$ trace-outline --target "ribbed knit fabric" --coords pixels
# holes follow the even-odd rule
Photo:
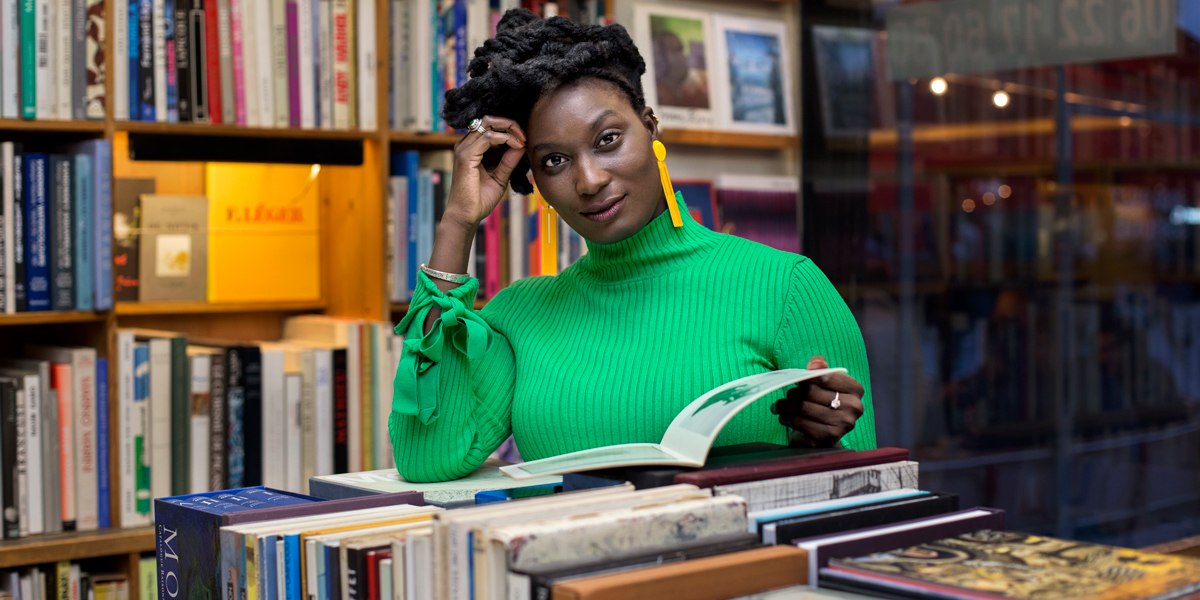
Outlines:
[[[512,432],[523,458],[531,460],[594,447],[633,442],[658,442],[677,413],[695,398],[723,383],[748,375],[783,368],[805,368],[812,355],[824,355],[830,366],[842,366],[865,387],[865,413],[842,443],[858,451],[876,447],[868,366],[862,336],[849,310],[823,273],[808,259],[704,228],[682,206],[683,228],[674,228],[666,211],[628,240],[609,245],[588,244],[588,253],[557,276],[525,278],[498,293],[480,312],[472,311],[477,280],[443,294],[422,274],[408,314],[395,330],[407,336],[396,381],[389,427],[398,472],[410,481],[441,481],[462,477],[477,468]],[[755,441],[787,443],[787,431],[769,409],[784,390],[753,404],[728,423],[717,439],[717,446]],[[445,311],[433,330],[422,336],[422,326],[429,309],[436,304]]]

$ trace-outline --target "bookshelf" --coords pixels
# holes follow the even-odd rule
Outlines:
[[[40,536],[0,542],[0,568],[8,568],[61,561],[69,561],[150,551],[154,550],[154,528],[146,528],[104,530],[88,532],[73,532]]]
[[[99,312],[93,311],[46,311],[38,312],[7,314],[0,315],[0,326],[31,325],[96,322],[106,320],[106,311]]]

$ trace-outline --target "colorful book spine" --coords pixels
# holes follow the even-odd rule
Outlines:
[[[151,430],[150,399],[150,352],[148,344],[138,343],[134,345],[133,359],[133,449],[135,472],[135,492],[136,512],[142,517],[150,515],[151,495],[150,489],[151,481],[151,467],[150,438]]]
[[[189,14],[191,6],[191,0],[173,0],[173,8],[174,50],[174,60],[176,107],[178,122],[192,122],[191,71],[191,51],[192,41],[190,35],[190,23]]]
[[[110,528],[112,523],[111,519],[109,453],[109,395],[108,358],[96,358],[96,443],[97,507],[98,527],[102,529]]]
[[[219,77],[220,81],[222,122],[226,124],[236,124],[235,89],[233,79],[233,55],[230,13],[230,0],[217,0],[218,30]]]
[[[23,181],[25,227],[26,287],[27,311],[41,311],[50,309],[50,292],[47,227],[47,206],[49,190],[48,175],[47,171],[49,158],[46,154],[33,153],[24,155],[25,167]]]
[[[141,15],[141,5],[144,0],[129,0],[127,6],[127,43],[128,69],[128,120],[141,121],[141,56],[141,29],[140,25]],[[120,2],[124,0],[114,0]]]
[[[166,38],[166,24],[168,20],[165,13],[166,9],[165,0],[152,0],[151,9],[151,33],[152,39],[151,50],[152,54],[154,98],[152,102],[156,122],[168,122],[168,95],[167,88],[168,84]]]
[[[27,292],[28,287],[27,274],[28,253],[27,244],[28,235],[26,227],[26,203],[25,190],[26,162],[18,144],[8,146],[12,150],[10,166],[12,188],[11,209],[10,213],[13,217],[12,253],[13,259],[12,279],[13,301],[15,312],[28,311]],[[10,156],[6,152],[5,157]]]
[[[186,0],[164,0],[164,13],[162,18],[164,30],[165,50],[165,72],[166,82],[165,86],[166,98],[165,102],[166,110],[166,121],[172,123],[179,123],[178,80],[177,55],[178,51],[176,21],[175,16],[176,12],[175,4]]]
[[[140,98],[139,102],[141,121],[156,122],[155,54],[154,49],[155,40],[153,20],[154,0],[141,0],[139,7],[138,29],[139,55],[139,84]]]
[[[205,7],[205,0],[192,0],[192,6],[188,13],[189,32],[188,37],[190,45],[189,54],[189,83],[192,105],[192,121],[199,123],[209,123],[210,106],[208,96],[208,52],[207,11]]]
[[[355,0],[347,0],[346,38],[347,54],[347,84],[348,96],[347,100],[348,114],[348,128],[356,128],[359,122],[357,76],[357,65],[358,59],[357,50],[357,28],[355,16],[358,12],[357,5],[360,3]]]
[[[297,0],[286,0],[286,42],[287,80],[289,126],[298,129],[301,125],[301,86],[299,44],[300,40],[299,23],[299,8]]]
[[[20,74],[19,80],[21,117],[25,119],[33,119],[37,117],[36,110],[37,93],[36,83],[37,65],[35,46],[37,28],[36,23],[35,0],[20,0],[20,34],[19,38]]]
[[[53,67],[57,65],[55,56],[58,46],[51,37],[55,32],[55,21],[52,9],[57,0],[34,0],[36,23],[36,38],[32,38],[34,45],[29,49],[36,56],[35,75],[36,79],[35,86],[37,93],[35,100],[36,117],[42,119],[53,119],[57,117],[56,91],[57,87]]]
[[[244,487],[245,475],[244,410],[245,405],[242,361],[237,348],[230,348],[226,354],[227,407],[228,433],[226,448],[227,465],[226,469],[227,485],[233,488]]]
[[[355,72],[351,74],[357,81],[357,128],[364,130],[374,130],[378,128],[377,68],[376,19],[376,3],[371,0],[359,0],[355,5],[355,17],[357,28],[355,38],[357,53],[355,64]]]
[[[214,490],[221,490],[227,487],[225,475],[226,471],[226,444],[227,432],[226,428],[227,418],[226,360],[224,354],[213,356],[211,363],[210,388],[210,410],[209,455],[210,465],[208,470],[210,478],[209,489]]]
[[[444,91],[442,74],[440,70],[440,64],[447,33],[444,29],[441,14],[438,9],[439,0],[429,0],[432,5],[431,16],[431,40],[433,44],[431,53],[430,82],[432,122],[431,123],[432,131],[440,131],[442,127],[441,117],[442,99]]]
[[[314,0],[317,4],[317,50],[319,57],[319,67],[317,77],[317,118],[318,126],[323,129],[333,129],[334,123],[333,113],[334,89],[334,51],[332,5],[332,0]]]
[[[248,82],[246,78],[246,64],[244,36],[244,19],[243,15],[246,10],[246,0],[230,0],[230,32],[232,51],[232,59],[235,112],[236,123],[240,126],[247,126],[247,101],[246,86]]]
[[[220,75],[220,54],[218,6],[218,0],[206,0],[203,8],[204,12],[205,47],[204,60],[204,76],[206,84],[205,94],[207,115],[210,123],[215,124],[223,123],[222,89]]]
[[[74,384],[72,376],[72,365],[64,363],[52,363],[50,371],[51,375],[51,387],[57,392],[59,456],[60,509],[63,531],[75,531],[77,510],[75,452],[74,445],[76,441],[74,429],[76,422],[74,415],[75,411],[73,393]]]
[[[289,113],[288,64],[288,24],[286,6],[286,0],[269,0],[270,8],[270,34],[271,78],[274,101],[274,121],[264,125],[282,128],[288,127],[290,122]]]
[[[107,111],[106,106],[107,97],[106,86],[109,75],[109,60],[106,48],[108,19],[105,12],[106,0],[86,0],[86,13],[83,26],[85,38],[84,47],[84,65],[82,85],[83,117],[90,120],[104,120]]]
[[[112,226],[112,184],[111,167],[112,161],[111,142],[107,140],[93,140],[84,143],[83,148],[91,157],[93,178],[92,187],[92,210],[93,220],[91,242],[94,254],[92,260],[92,275],[94,290],[93,306],[95,310],[107,310],[113,307],[113,282],[112,263],[113,249]]]
[[[75,300],[74,253],[73,247],[74,219],[72,208],[73,189],[72,163],[70,155],[50,155],[49,160],[49,187],[47,223],[47,237],[49,245],[49,278],[51,299],[50,306],[51,310],[73,310]]]
[[[85,154],[76,154],[72,157],[74,183],[72,187],[73,222],[74,280],[75,287],[74,302],[75,310],[94,310],[94,292],[93,281],[95,249],[92,238],[94,231],[95,220],[92,213],[95,206],[93,189],[95,180],[92,156]]]
[[[333,105],[333,129],[350,129],[350,76],[349,72],[350,60],[350,18],[348,0],[332,0],[331,8],[332,14]]]

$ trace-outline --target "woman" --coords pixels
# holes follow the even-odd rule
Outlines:
[[[750,406],[724,427],[716,445],[757,441],[787,443],[791,427],[808,446],[875,447],[867,363],[861,335],[848,309],[823,274],[807,259],[703,228],[680,206],[682,228],[674,226],[652,148],[660,131],[640,87],[645,64],[623,26],[584,27],[562,18],[540,19],[528,11],[512,10],[499,23],[496,36],[475,52],[466,85],[447,92],[444,117],[452,127],[473,129],[456,144],[453,182],[428,265],[424,265],[408,313],[395,330],[407,336],[396,378],[389,428],[399,473],[411,481],[444,481],[470,474],[511,432],[526,460],[619,443],[657,442],[678,411],[706,391],[742,376],[784,368],[847,367],[849,375],[831,375]],[[557,276],[522,279],[498,294],[480,311],[471,310],[479,281],[463,275],[477,226],[497,205],[509,183],[519,193],[532,193],[529,173],[545,200],[588,242],[588,254]]]

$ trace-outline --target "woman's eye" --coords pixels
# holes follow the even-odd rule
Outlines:
[[[558,155],[550,155],[543,160],[543,165],[548,168],[557,167],[565,162],[565,157]]]
[[[599,142],[599,146],[604,146],[609,145],[615,142],[618,138],[619,134],[615,132],[609,132],[611,133],[606,133],[600,138]]]

